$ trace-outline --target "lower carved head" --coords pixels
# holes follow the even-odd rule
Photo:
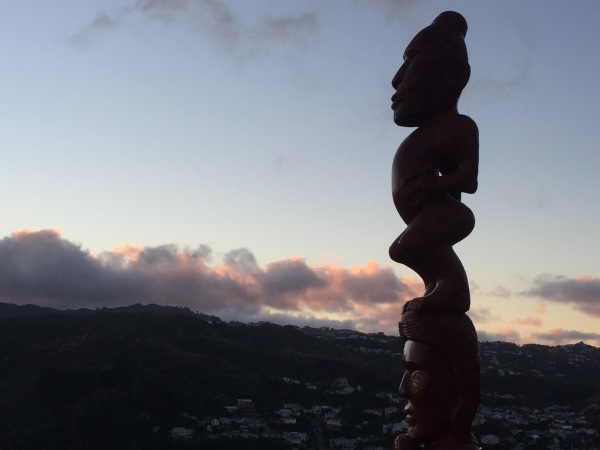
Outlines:
[[[449,437],[462,442],[469,442],[471,434],[471,424],[479,403],[479,366],[477,336],[471,321],[466,315],[453,313],[428,313],[409,311],[401,315],[400,332],[405,341],[403,360],[405,371],[399,390],[400,394],[408,400],[405,410],[409,426],[408,435],[417,442],[430,443]]]

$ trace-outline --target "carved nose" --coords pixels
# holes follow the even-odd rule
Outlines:
[[[404,64],[399,68],[399,69],[395,75],[392,80],[392,87],[397,90],[404,77],[405,71],[406,73],[406,68]]]
[[[405,371],[400,384],[399,389],[399,393],[402,397],[406,398],[410,398],[410,373],[407,371]]]
[[[392,87],[396,90],[397,90],[399,85],[400,85],[401,80],[400,71],[397,73],[392,80]]]

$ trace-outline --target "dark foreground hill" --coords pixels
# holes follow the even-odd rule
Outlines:
[[[198,417],[219,417],[225,405],[235,405],[238,398],[252,399],[258,411],[270,412],[282,407],[284,401],[297,403],[303,401],[274,380],[284,378],[329,383],[341,375],[370,389],[390,390],[398,382],[401,370],[399,360],[393,368],[386,365],[386,359],[374,355],[367,357],[329,341],[309,335],[293,327],[264,324],[257,326],[232,325],[182,309],[139,305],[134,307],[93,311],[71,311],[63,314],[26,308],[21,318],[12,308],[11,318],[0,319],[0,448],[124,448],[157,448],[155,427],[168,428],[177,425],[183,412]]]
[[[354,448],[391,448],[393,423],[401,427],[403,402],[395,393],[402,374],[400,359],[402,344],[398,338],[345,330],[300,328],[266,323],[247,325],[228,322],[180,308],[136,305],[126,308],[68,311],[0,304],[0,449],[165,449],[174,448],[231,449],[329,448],[354,442]],[[482,412],[477,429],[483,434],[506,434],[505,448],[514,448],[517,428],[526,444],[529,429],[541,435],[547,427],[549,438],[589,448],[600,420],[600,414],[594,404],[600,400],[600,350],[583,344],[558,347],[498,343],[482,343]],[[577,413],[577,430],[587,433],[584,437],[554,434],[553,423],[564,425]]]

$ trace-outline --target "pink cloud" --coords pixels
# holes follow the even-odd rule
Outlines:
[[[173,245],[138,247],[128,244],[115,247],[112,251],[94,255],[62,237],[57,230],[28,231],[24,230],[0,240],[0,301],[22,304],[30,303],[61,308],[73,308],[126,305],[136,303],[165,303],[167,297],[171,305],[185,306],[202,312],[248,320],[275,314],[296,318],[305,316],[308,320],[331,320],[354,324],[357,329],[395,333],[403,303],[420,294],[423,288],[421,281],[397,277],[391,268],[369,261],[364,266],[347,268],[330,265],[311,266],[302,258],[294,257],[259,266],[253,254],[248,249],[237,249],[226,254],[222,261],[213,264],[211,249],[206,246],[183,248]]]

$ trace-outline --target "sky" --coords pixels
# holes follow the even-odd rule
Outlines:
[[[140,303],[182,306],[227,320],[348,328],[395,335],[403,302],[422,294],[422,281],[413,271],[388,259],[388,247],[405,227],[391,202],[390,166],[398,145],[413,129],[394,126],[391,109],[392,80],[409,40],[445,9],[461,12],[470,26],[466,37],[472,76],[459,102],[459,111],[475,120],[480,130],[479,190],[462,198],[476,216],[475,231],[455,248],[466,269],[471,287],[471,315],[481,339],[559,345],[581,342],[600,347],[600,209],[599,144],[600,2],[546,0],[487,2],[476,0],[287,0],[95,0],[5,1],[0,19],[0,142],[3,156],[0,183],[0,301],[68,309],[110,307]]]

